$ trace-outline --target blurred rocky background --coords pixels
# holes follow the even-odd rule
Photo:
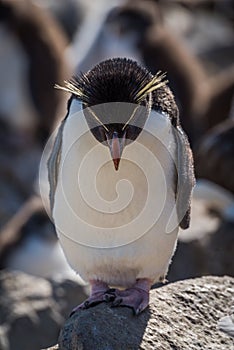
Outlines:
[[[72,308],[84,299],[87,293],[87,287],[69,267],[57,240],[53,225],[48,216],[44,197],[40,197],[38,182],[39,169],[45,184],[40,187],[47,189],[47,179],[40,162],[47,140],[66,113],[66,95],[54,89],[54,84],[62,84],[64,80],[81,71],[85,71],[100,61],[112,57],[131,57],[150,69],[154,73],[161,70],[166,72],[180,110],[181,122],[189,137],[194,153],[197,183],[192,204],[192,219],[190,228],[180,233],[179,244],[168,275],[169,282],[208,275],[234,275],[234,72],[234,3],[230,0],[132,0],[125,1],[92,0],[0,0],[0,230],[0,350],[35,350],[47,347],[56,343],[61,326]]]

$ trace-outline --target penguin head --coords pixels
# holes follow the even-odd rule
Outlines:
[[[0,74],[1,78],[0,91],[0,120],[1,126],[4,125],[4,133],[0,132],[0,138],[4,138],[6,146],[17,150],[30,144],[35,141],[43,145],[50,134],[51,126],[56,118],[63,101],[53,86],[56,81],[63,81],[67,71],[66,64],[63,55],[61,54],[66,46],[66,42],[60,29],[47,12],[29,0],[13,1],[15,0],[0,0]]]
[[[56,86],[72,93],[72,99],[77,99],[81,102],[86,120],[90,130],[97,141],[108,147],[116,170],[118,170],[119,164],[124,147],[137,139],[143,128],[152,108],[152,92],[162,87],[168,82],[164,80],[165,74],[159,73],[155,76],[132,60],[124,58],[115,58],[100,63],[85,74],[73,78],[71,81],[67,82],[65,87]]]
[[[123,5],[112,9],[108,15],[106,21],[106,25],[113,31],[117,34],[119,38],[128,37],[135,39],[136,45],[143,38],[147,30],[153,25],[161,25],[162,19],[161,13],[157,5],[152,0],[147,0],[143,2],[141,0],[139,1],[129,2]]]

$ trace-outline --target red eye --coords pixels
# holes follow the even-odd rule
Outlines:
[[[126,145],[130,144],[132,142],[138,137],[142,130],[140,127],[132,126],[134,125],[128,125],[125,130],[126,132]]]
[[[100,135],[100,137],[103,142],[106,141],[107,141],[106,133],[106,129],[105,131],[104,127],[100,126],[98,127],[98,131]]]

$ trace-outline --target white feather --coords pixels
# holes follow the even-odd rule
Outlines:
[[[91,279],[100,279],[111,285],[124,287],[133,284],[137,278],[147,278],[156,281],[165,276],[175,248],[178,230],[177,225],[170,234],[166,233],[166,227],[175,203],[174,170],[172,161],[166,149],[170,151],[171,155],[175,156],[175,144],[169,119],[165,116],[152,111],[143,131],[135,142],[125,147],[120,164],[119,170],[115,171],[108,148],[98,143],[89,130],[82,112],[75,114],[70,114],[66,121],[63,132],[63,138],[60,167],[54,205],[53,216],[59,238],[68,261],[72,267],[87,281]],[[78,102],[73,101],[71,107],[73,111]]]

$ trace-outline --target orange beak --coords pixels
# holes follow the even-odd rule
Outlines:
[[[106,135],[108,144],[110,151],[111,155],[114,165],[116,171],[118,170],[121,157],[125,143],[126,138],[126,134],[125,132],[121,139],[120,137],[119,139],[118,134],[117,132],[114,132],[111,139],[110,137],[109,139],[108,135]]]

